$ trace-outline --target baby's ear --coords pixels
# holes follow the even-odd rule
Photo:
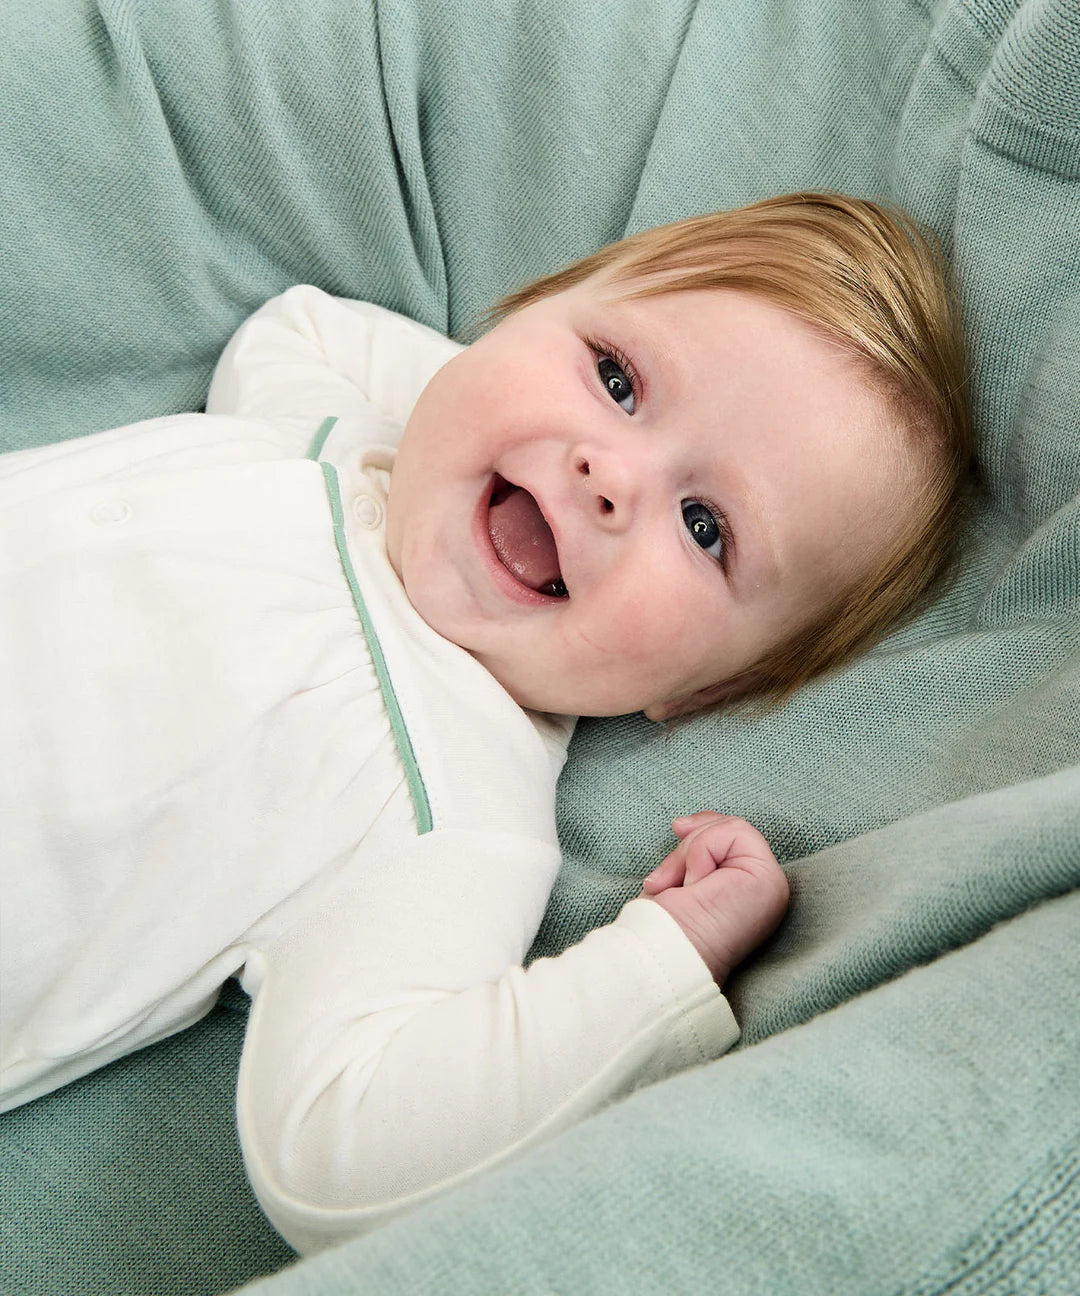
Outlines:
[[[749,671],[741,675],[705,688],[671,701],[654,704],[644,709],[645,718],[658,722],[691,715],[711,709],[725,703],[733,702],[743,698],[757,686],[757,681]]]
[[[724,684],[707,689],[699,690],[694,693],[678,699],[654,704],[644,709],[644,715],[652,721],[661,722],[695,713],[710,708],[727,697]]]

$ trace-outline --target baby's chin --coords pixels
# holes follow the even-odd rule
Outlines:
[[[555,715],[596,718],[609,718],[641,711],[654,702],[651,698],[634,706],[633,699],[598,694],[579,681],[570,681],[554,672],[549,678],[537,674],[534,665],[527,668],[493,660],[475,651],[474,656],[508,693],[518,705],[525,709]]]

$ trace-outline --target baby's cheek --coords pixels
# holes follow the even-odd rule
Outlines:
[[[620,629],[625,642],[625,654],[642,659],[655,659],[658,653],[671,651],[677,647],[683,649],[700,640],[703,632],[700,615],[696,612],[694,599],[682,593],[676,581],[665,584],[657,582],[648,587],[631,589],[625,597],[623,614],[620,618]]]
[[[652,675],[663,674],[666,667],[689,655],[688,649],[701,641],[700,626],[696,633],[691,611],[684,606],[645,590],[628,590],[619,599],[597,604],[589,617],[582,620],[575,628],[578,650],[601,657],[609,668],[624,674],[648,669]]]

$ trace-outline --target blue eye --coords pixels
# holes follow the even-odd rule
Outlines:
[[[698,500],[684,500],[681,506],[684,523],[693,541],[718,561],[723,562],[725,555],[725,528],[710,507]]]
[[[599,358],[597,367],[599,375],[612,398],[627,413],[632,415],[635,411],[635,396],[632,382],[622,367],[611,356],[604,355]]]

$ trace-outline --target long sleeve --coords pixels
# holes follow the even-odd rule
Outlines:
[[[395,446],[418,395],[434,372],[463,348],[422,324],[374,304],[334,297],[310,285],[299,285],[268,301],[236,331],[218,362],[207,398],[206,413],[288,420],[309,429],[329,415],[342,419],[361,413],[366,440]]]
[[[361,1291],[369,1295],[463,1288],[480,1296],[511,1292],[537,1296],[555,1291],[726,1293],[798,1292],[802,1296],[863,1296],[867,1293],[1072,1293],[1077,1272],[1080,1181],[1076,1122],[1079,1050],[1073,1025],[1080,946],[1075,938],[1080,896],[1073,892],[1002,924],[977,941],[726,1060],[643,1091],[459,1194],[303,1266],[303,1284],[290,1271],[244,1289],[263,1294]]]
[[[631,900],[616,919],[559,956],[521,967],[558,857],[552,848],[502,834],[437,832],[418,839],[382,867],[368,867],[354,890],[273,947],[253,975],[254,1006],[241,1069],[238,1097],[240,1134],[248,1172],[263,1207],[279,1231],[301,1252],[316,1250],[365,1231],[532,1146],[642,1084],[720,1055],[739,1035],[730,1008],[689,943],[665,910],[648,899]]]

